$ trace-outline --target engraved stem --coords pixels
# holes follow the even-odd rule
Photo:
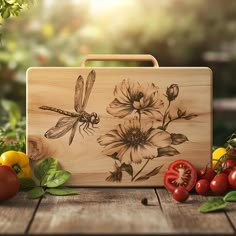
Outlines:
[[[147,159],[146,163],[143,165],[141,169],[137,172],[135,176],[132,177],[131,182],[133,182],[137,176],[141,173],[146,166],[150,160],[151,159]]]
[[[164,130],[165,130],[164,127],[165,127],[165,123],[168,109],[169,109],[171,102],[172,101],[168,101],[168,105],[166,109],[164,114],[161,128]]]

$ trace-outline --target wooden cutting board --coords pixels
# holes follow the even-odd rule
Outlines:
[[[90,56],[84,60],[81,67],[41,67],[30,68],[27,72],[27,152],[33,163],[45,157],[52,157],[57,158],[62,167],[72,173],[72,178],[67,185],[84,186],[162,186],[164,173],[170,163],[178,159],[185,159],[194,164],[197,168],[205,166],[210,160],[212,140],[212,71],[208,68],[191,68],[159,67],[155,59],[149,55],[99,55],[97,56]],[[153,62],[154,67],[85,67],[86,60],[149,60]]]

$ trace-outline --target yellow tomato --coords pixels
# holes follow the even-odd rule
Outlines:
[[[224,147],[220,147],[216,149],[212,154],[212,168],[215,169],[224,161],[224,157],[223,157],[227,152],[225,148]]]

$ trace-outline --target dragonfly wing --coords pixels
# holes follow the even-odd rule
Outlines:
[[[63,117],[61,118],[60,118],[56,125],[48,130],[45,134],[45,137],[51,139],[56,139],[61,137],[67,133],[74,125],[78,119],[78,117]]]
[[[87,78],[85,89],[85,93],[83,102],[82,106],[82,110],[84,110],[86,108],[88,100],[92,90],[96,75],[94,70],[92,70],[89,74]]]
[[[75,134],[77,127],[77,126],[79,122],[79,120],[77,120],[74,124],[72,128],[72,129],[69,139],[69,144],[70,146],[72,142],[75,135]]]
[[[82,109],[82,102],[83,96],[84,84],[84,80],[82,76],[80,75],[77,80],[76,83],[75,89],[74,102],[74,107],[75,111],[80,112]]]

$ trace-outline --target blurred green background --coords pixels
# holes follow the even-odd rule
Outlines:
[[[52,0],[38,0],[36,4],[18,16],[2,20],[1,33],[0,62],[0,127],[7,132],[10,138],[17,134],[12,131],[18,129],[17,135],[23,135],[25,128],[25,111],[26,97],[25,74],[28,67],[33,66],[78,66],[85,55],[90,54],[152,54],[159,62],[160,66],[206,66],[212,68],[214,79],[213,91],[214,101],[213,145],[222,145],[228,136],[236,130],[236,85],[234,77],[236,73],[236,0],[199,0],[195,1],[185,0],[66,0],[62,1]],[[102,66],[104,62],[100,62],[96,65]]]

